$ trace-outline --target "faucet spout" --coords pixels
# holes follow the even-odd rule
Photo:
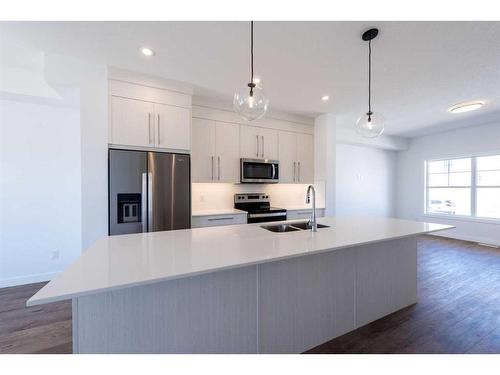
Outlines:
[[[311,228],[312,233],[317,231],[316,210],[315,201],[315,197],[316,193],[313,185],[309,185],[307,190],[306,197],[306,203],[309,204],[311,200],[311,192],[312,194],[312,213],[311,217],[309,221]]]

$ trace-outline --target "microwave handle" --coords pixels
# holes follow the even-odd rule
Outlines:
[[[274,180],[276,177],[275,165],[276,164],[272,163],[272,179]]]

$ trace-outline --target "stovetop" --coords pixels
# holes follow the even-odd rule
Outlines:
[[[246,211],[253,214],[262,213],[273,213],[286,212],[286,209],[274,207],[270,207],[270,200],[269,196],[265,193],[249,193],[245,194],[235,194],[234,199],[234,208],[241,210]]]

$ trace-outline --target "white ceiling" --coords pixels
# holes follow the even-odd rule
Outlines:
[[[274,109],[310,116],[330,112],[338,114],[341,126],[352,126],[359,115],[367,110],[367,44],[359,38],[364,30],[375,26],[381,30],[378,38],[373,41],[373,110],[385,114],[387,134],[413,136],[455,126],[465,126],[497,119],[500,111],[500,22],[255,22],[255,74],[261,77]],[[243,22],[1,22],[0,30],[3,37],[20,39],[48,52],[56,52],[101,62],[121,68],[185,82],[194,85],[195,94],[230,101],[235,89],[246,84],[249,79],[249,23]],[[445,110],[451,105],[468,100],[485,100],[488,104],[477,112],[453,115]],[[139,53],[140,46],[148,46],[157,53],[153,58],[146,58]],[[331,97],[327,104],[319,99],[326,94]]]

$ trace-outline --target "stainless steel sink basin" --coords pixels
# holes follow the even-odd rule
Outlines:
[[[286,232],[290,232],[302,230],[310,230],[311,228],[308,221],[305,222],[298,222],[286,224],[282,224],[266,225],[260,226],[263,228],[270,231],[275,232],[281,233]],[[318,229],[321,228],[325,228],[329,227],[329,226],[321,224],[317,224]]]
[[[298,228],[302,230],[307,230],[311,229],[311,226],[310,226],[308,221],[304,222],[290,223],[293,227]],[[318,230],[320,228],[328,228],[329,226],[321,224],[318,223],[317,226]]]
[[[273,232],[289,232],[301,230],[299,229],[294,227],[289,224],[277,224],[275,225],[270,225],[260,226],[263,228]]]

